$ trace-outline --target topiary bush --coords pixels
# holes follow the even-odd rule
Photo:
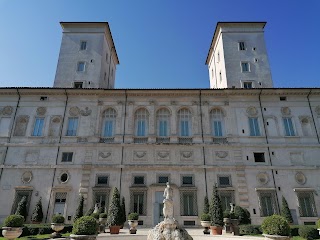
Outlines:
[[[76,210],[76,212],[74,216],[74,221],[75,221],[79,218],[83,216],[84,201],[84,197],[81,195],[79,198],[78,206]]]
[[[121,221],[123,225],[126,221],[126,214],[125,203],[125,199],[126,198],[122,197],[121,206],[120,205],[121,213]]]
[[[289,224],[285,218],[279,215],[271,215],[273,216],[269,216],[264,219],[262,224],[261,227],[264,234],[272,235],[289,236],[290,234],[290,228]]]
[[[3,226],[6,227],[22,227],[24,223],[24,217],[21,215],[9,215],[4,221],[4,222]]]
[[[92,213],[91,216],[92,217],[96,219],[99,219],[99,213]]]
[[[73,228],[72,233],[76,235],[96,235],[98,226],[96,219],[90,216],[83,216],[75,221]]]
[[[57,214],[53,216],[51,221],[52,223],[63,224],[65,220],[64,216],[60,215],[61,214]]]
[[[257,235],[262,233],[260,227],[260,225],[253,225],[247,224],[249,225],[239,225],[239,229],[240,235]]]
[[[35,207],[32,214],[31,219],[32,222],[42,222],[43,218],[43,212],[42,207],[41,198],[40,196],[39,200],[35,206]]]
[[[310,240],[313,239],[317,239],[319,238],[318,231],[318,230],[313,227],[309,226],[301,226],[298,231],[299,232],[299,236],[306,239]]]
[[[213,191],[211,200],[209,208],[209,213],[211,217],[211,226],[223,226],[223,213],[221,201],[219,196],[216,184],[213,187]]]
[[[108,213],[107,226],[120,226],[122,223],[120,205],[120,196],[119,192],[117,188],[114,188],[111,201],[109,206]]]
[[[138,220],[139,216],[139,214],[134,212],[132,214],[131,212],[128,216],[128,220]]]
[[[27,208],[27,197],[25,196],[23,196],[21,200],[19,202],[16,210],[15,215],[20,215],[24,217],[24,220],[28,219],[27,218],[28,213]]]
[[[209,214],[209,201],[207,196],[205,196],[204,201],[203,213],[205,214]]]
[[[281,212],[281,216],[285,218],[288,222],[289,223],[293,223],[293,219],[289,208],[288,205],[288,204],[285,198],[284,197],[283,195],[282,197],[282,201]]]

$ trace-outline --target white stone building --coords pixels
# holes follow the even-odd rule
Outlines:
[[[215,31],[206,62],[208,66],[210,79],[210,89],[138,89],[114,89],[116,66],[119,62],[108,23],[78,23],[62,22],[63,35],[56,75],[53,88],[0,88],[0,222],[8,215],[14,212],[18,202],[25,194],[28,198],[29,218],[36,203],[41,196],[46,223],[54,213],[62,213],[70,223],[78,202],[79,193],[84,195],[86,209],[97,203],[107,205],[112,187],[118,187],[126,200],[127,213],[134,211],[140,214],[141,225],[154,226],[161,218],[162,197],[165,184],[169,180],[174,189],[175,217],[183,225],[199,225],[199,216],[202,212],[204,196],[211,197],[213,184],[217,182],[224,207],[232,202],[250,210],[253,224],[260,224],[265,216],[279,212],[282,195],[286,198],[296,223],[302,224],[316,221],[320,213],[320,88],[273,88],[264,39],[264,23],[258,22],[240,23],[218,23]]]

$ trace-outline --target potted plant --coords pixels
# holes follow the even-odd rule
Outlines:
[[[92,240],[96,239],[97,230],[98,224],[95,218],[94,218],[90,216],[84,216],[76,220],[73,226],[72,234],[70,236],[71,239],[74,240]]]
[[[81,195],[79,198],[78,202],[78,206],[75,213],[74,217],[74,221],[75,221],[79,218],[83,216],[84,201],[84,197]]]
[[[32,214],[31,219],[32,223],[37,224],[41,223],[43,219],[43,212],[42,207],[41,198],[40,196],[39,200],[35,206],[35,207]]]
[[[120,196],[119,192],[117,188],[114,188],[111,201],[109,207],[108,211],[107,226],[108,226],[110,230],[110,234],[119,234],[121,223],[121,217],[120,200]]]
[[[99,228],[99,232],[104,232],[105,230],[105,226],[107,219],[108,214],[106,213],[103,213],[99,214],[99,225],[100,223]]]
[[[217,188],[216,183],[213,187],[213,192],[211,200],[209,209],[209,213],[211,218],[211,228],[210,226],[213,235],[222,235],[223,217],[222,207],[220,197],[219,197]]]
[[[62,234],[58,233],[64,229],[64,223],[65,219],[64,216],[63,216],[59,214],[52,216],[51,224],[51,228],[54,232],[55,231],[52,235],[51,234],[52,238],[57,238],[62,236],[60,235]]]
[[[279,215],[271,215],[273,216],[266,217],[262,223],[261,228],[266,239],[289,240],[290,238],[290,228],[289,224],[285,218]]]
[[[22,233],[23,225],[24,221],[24,217],[20,215],[9,215],[5,220],[2,229],[2,234],[5,238],[10,239],[14,239],[19,237]]]
[[[134,212],[132,214],[131,212],[128,216],[128,223],[130,227],[130,231],[129,229],[130,234],[136,234],[137,229],[136,228],[138,224],[138,222],[139,214]]]
[[[206,229],[202,232],[205,234],[210,234],[209,228],[210,228],[211,223],[210,219],[211,220],[210,214],[206,213],[203,213],[200,218],[201,219],[201,223],[200,221],[202,227],[203,227]]]

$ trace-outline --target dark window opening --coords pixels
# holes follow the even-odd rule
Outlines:
[[[138,184],[142,185],[145,184],[144,181],[144,176],[135,176],[134,179],[134,184]]]
[[[100,185],[107,185],[108,183],[108,176],[98,176],[97,180],[97,184]]]
[[[186,176],[182,177],[182,185],[193,185],[193,177],[191,176]]]
[[[254,158],[255,162],[265,162],[265,158],[264,153],[254,153]]]
[[[73,152],[66,152],[62,153],[62,162],[72,162],[73,154]]]
[[[83,88],[83,82],[74,82],[74,88],[81,89],[79,88]]]

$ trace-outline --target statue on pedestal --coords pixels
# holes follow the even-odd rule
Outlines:
[[[173,221],[173,198],[172,200],[173,194],[173,190],[170,186],[169,182],[166,183],[167,187],[165,188],[163,196],[166,198],[163,201],[164,205],[163,210],[163,215],[165,219],[172,219]]]

